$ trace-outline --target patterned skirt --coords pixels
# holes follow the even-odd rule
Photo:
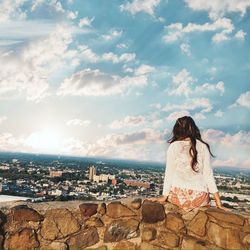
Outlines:
[[[176,205],[185,210],[189,211],[195,208],[196,208],[204,206],[210,207],[210,202],[209,193],[207,192],[189,189],[184,189],[177,187],[172,187],[168,197],[168,201]]]

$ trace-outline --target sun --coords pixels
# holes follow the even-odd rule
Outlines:
[[[34,132],[26,139],[26,145],[31,147],[35,150],[38,150],[42,152],[51,153],[59,152],[61,149],[62,143],[62,139],[60,134],[58,130],[54,129],[45,129],[47,130],[42,130]]]

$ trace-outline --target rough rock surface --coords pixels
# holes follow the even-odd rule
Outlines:
[[[89,228],[83,229],[77,234],[70,237],[67,241],[67,243],[70,249],[82,249],[91,246],[95,244],[99,241],[99,238],[97,230],[95,227],[91,227]]]
[[[0,235],[0,249],[2,249],[4,240],[4,236],[2,235]]]
[[[136,199],[134,199],[131,203],[131,207],[135,209],[139,209],[141,207],[142,199],[138,198]]]
[[[91,226],[100,227],[104,226],[104,224],[100,218],[98,217],[91,217],[85,221],[85,225],[87,226]]]
[[[208,238],[211,242],[220,247],[228,249],[242,249],[242,245],[240,241],[239,232],[233,229],[228,228],[224,228],[212,222],[209,222],[208,227]]]
[[[114,250],[120,250],[124,249],[129,250],[137,250],[137,248],[136,244],[132,243],[134,242],[126,241],[121,241],[119,242],[115,245]]]
[[[139,235],[139,222],[135,219],[126,219],[128,220],[122,219],[124,220],[119,219],[114,221],[109,225],[108,226],[104,234],[104,242],[115,242],[120,241],[124,239],[128,239],[136,237]]]
[[[97,250],[118,249],[148,250],[183,249],[207,250],[208,249],[250,249],[250,216],[229,212],[214,208],[197,208],[189,212],[187,212],[167,202],[163,205],[156,202],[147,201],[141,202],[135,199],[131,199],[127,202],[124,201],[107,203],[85,203],[77,201],[71,202],[58,202],[34,203],[26,202],[20,203],[27,206],[16,206],[19,202],[8,208],[2,206],[2,214],[0,211],[0,249],[33,249],[54,250],[93,249]]]
[[[11,209],[10,215],[12,219],[12,220],[19,221],[33,221],[37,222],[43,220],[43,216],[41,215],[35,210],[25,205],[19,205],[21,206],[17,206]]]
[[[161,221],[165,219],[165,211],[163,205],[162,205],[158,203],[149,201],[145,201],[142,205],[142,221],[146,223],[155,223],[159,221]]]
[[[102,203],[98,205],[98,209],[97,212],[101,215],[107,214],[106,213],[106,204],[104,203]]]
[[[81,213],[83,217],[89,217],[97,213],[98,205],[99,204],[89,203],[84,203],[80,205],[79,204],[79,208]]]
[[[65,209],[53,209],[46,212],[44,221],[43,222],[41,230],[41,236],[46,239],[49,240],[53,240],[63,238],[80,230],[80,226],[77,220],[76,219],[69,210]]]
[[[188,230],[199,236],[204,236],[206,233],[206,224],[208,220],[208,216],[202,211],[199,211],[197,214],[191,221],[188,225]]]
[[[155,239],[156,237],[157,232],[155,228],[151,227],[147,227],[142,230],[142,235],[141,237],[142,241],[150,241]]]
[[[37,239],[36,233],[31,229],[23,229],[23,230],[14,234],[11,234],[6,237],[4,244],[4,249],[16,249],[14,250],[23,249],[33,249],[39,247],[39,243]]]
[[[43,250],[66,250],[68,248],[66,244],[64,242],[52,241],[54,242],[50,242],[47,244],[41,245],[40,249]]]
[[[228,212],[226,212],[222,210],[214,208],[210,208],[206,210],[206,213],[211,216],[212,216],[218,220],[226,222],[235,224],[242,225],[244,224],[244,217]]]
[[[177,232],[185,231],[185,225],[183,220],[180,214],[176,213],[168,213],[166,217],[165,224],[167,228],[173,231],[179,233]]]
[[[106,213],[108,217],[115,218],[127,217],[136,215],[134,211],[131,210],[131,209],[124,205],[120,203],[116,202],[111,202],[113,203],[108,204]]]
[[[174,233],[173,232],[165,231],[160,231],[158,236],[157,234],[157,238],[154,242],[154,244],[159,246],[162,247],[166,246],[170,248],[178,247],[180,241],[180,237]]]
[[[181,248],[183,249],[196,250],[200,249],[198,250],[207,250],[210,249],[206,247],[206,242],[201,240],[197,240],[197,239],[191,237],[185,236],[182,241]]]

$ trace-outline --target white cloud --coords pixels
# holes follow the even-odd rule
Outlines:
[[[165,105],[162,109],[162,111],[168,112],[174,110],[196,110],[200,109],[202,113],[206,113],[211,111],[212,110],[212,106],[209,99],[205,98],[193,98],[182,104],[173,104],[169,103]]]
[[[128,48],[128,45],[124,43],[121,43],[117,44],[117,47],[121,49],[125,49]]]
[[[126,73],[133,73],[134,71],[135,70],[130,67],[127,67],[127,65],[123,65],[123,71]]]
[[[88,120],[83,120],[76,118],[77,119],[73,119],[66,122],[66,125],[71,126],[88,126],[91,122]]]
[[[217,110],[215,114],[213,114],[217,117],[223,117],[224,114],[221,110]]]
[[[223,81],[220,81],[216,84],[205,83],[200,86],[198,86],[195,88],[195,92],[200,92],[207,93],[207,91],[219,91],[221,96],[222,95],[223,95],[225,90],[224,83]]]
[[[151,106],[150,107],[154,108],[159,109],[162,107],[160,103],[153,103],[149,105]]]
[[[225,133],[223,131],[212,129],[208,129],[203,131],[202,132],[202,137],[203,137],[205,141],[207,141],[211,143],[215,143],[219,142],[220,138],[222,138],[223,137]]]
[[[250,143],[250,132],[245,131],[241,131],[237,132],[234,134],[226,133],[222,131],[218,130],[210,129],[208,129],[202,132],[204,139],[210,143],[219,144],[224,147],[236,147],[236,148],[241,146],[245,147],[249,147]]]
[[[110,41],[117,38],[121,37],[121,36],[123,32],[122,30],[111,30],[109,34],[103,35],[102,36],[106,41]]]
[[[99,139],[96,143],[88,145],[88,155],[95,156],[99,156],[98,155],[114,157],[115,154],[117,158],[120,157],[122,152],[119,151],[119,149],[132,151],[135,150],[136,146],[141,145],[144,147],[149,144],[163,144],[164,142],[163,135],[158,131],[151,129],[144,129],[144,130],[137,132],[121,134],[109,134],[104,137]],[[130,153],[126,158],[134,158]],[[136,159],[140,158],[140,154],[137,154]]]
[[[79,60],[86,60],[90,62],[95,63],[100,60],[100,57],[87,46],[85,45],[80,45],[78,46],[79,54],[78,53]]]
[[[250,108],[250,91],[248,91],[246,92],[241,94],[237,100],[236,102],[237,104],[247,108]]]
[[[34,101],[38,101],[48,95],[49,87],[49,80],[51,76],[55,77],[58,69],[62,70],[69,64],[74,54],[69,48],[72,41],[72,30],[67,26],[58,26],[54,32],[53,32],[47,37],[33,41],[16,53],[10,53],[4,57],[0,57],[1,68],[0,69],[0,97],[8,98],[21,96],[25,95],[27,100]]]
[[[1,118],[0,116],[0,124],[7,120],[7,117],[6,116],[2,116]]]
[[[241,16],[244,16],[246,12],[247,8],[249,8],[250,6],[250,1],[248,0],[214,0],[210,1],[204,0],[185,0],[185,1],[190,8],[197,11],[206,11],[209,13],[209,17],[212,19],[216,19],[225,15],[225,14],[233,12],[240,13]]]
[[[73,20],[77,18],[78,16],[78,11],[72,11],[65,8],[65,10],[63,6],[59,0],[33,0],[32,3],[31,7],[31,11],[34,12],[38,9],[41,8],[43,8],[43,12],[46,13],[46,11],[47,11],[49,15],[53,16],[55,15],[59,15],[63,18],[65,18],[65,17],[70,20]]]
[[[222,95],[223,95],[225,90],[224,83],[223,81],[220,81],[216,84],[205,83],[199,86],[193,87],[192,86],[197,80],[191,75],[189,71],[188,71],[184,68],[179,72],[175,75],[172,76],[172,85],[171,87],[166,89],[165,91],[170,95],[183,95],[188,96],[192,93],[207,93],[211,91],[217,91]]]
[[[114,120],[110,125],[111,128],[114,129],[118,129],[126,127],[136,126],[140,126],[144,124],[146,120],[145,117],[141,116],[127,116],[123,119],[119,120]]]
[[[135,14],[139,12],[144,12],[152,16],[156,15],[155,14],[155,11],[156,7],[160,4],[160,0],[133,0],[131,1],[121,5],[120,8],[123,11],[127,11],[134,15]]]
[[[184,110],[180,111],[177,111],[173,112],[167,116],[169,117],[165,118],[170,121],[175,121],[179,118],[184,116],[188,116],[190,115],[188,111]]]
[[[228,32],[223,32],[225,31],[218,33],[213,36],[212,39],[212,40],[214,43],[218,43],[229,40],[231,38],[228,36]]]
[[[212,66],[213,67],[209,68],[208,72],[210,73],[208,74],[215,75],[217,73],[218,69],[216,67]]]
[[[26,19],[27,15],[27,13],[22,9],[23,5],[28,1],[26,0],[1,0],[0,5],[0,23],[3,23],[8,21],[12,19],[18,20],[22,20]]]
[[[244,41],[246,34],[247,33],[242,30],[240,30],[235,34],[235,38],[237,38],[239,40]]]
[[[79,27],[87,26],[90,27],[91,26],[93,21],[94,21],[95,18],[94,17],[90,18],[87,17],[80,19],[79,23]]]
[[[78,11],[72,12],[74,11],[67,11],[67,18],[72,20],[76,19],[78,15]]]
[[[196,82],[196,78],[195,80],[188,71],[184,68],[178,73],[172,77],[172,81],[173,89],[169,91],[169,94],[172,95],[184,95],[188,96],[192,91],[190,86],[195,82]]]
[[[242,165],[244,166],[242,167],[250,168],[250,158],[249,158],[245,160]]]
[[[62,146],[64,152],[71,155],[84,156],[88,154],[87,147],[86,149],[87,143],[81,140],[72,137],[63,141],[63,145]]]
[[[102,72],[98,69],[94,70],[90,69],[84,69],[78,72],[77,72],[70,77],[65,79],[61,85],[58,92],[59,95],[66,95],[85,96],[83,95],[92,96],[101,96],[117,94],[124,94],[124,91],[134,87],[144,87],[147,83],[147,78],[145,75],[128,77],[130,76],[121,77],[117,75],[113,75]]]
[[[52,9],[56,11],[57,12],[59,12],[64,13],[65,11],[60,1],[52,0],[33,0],[33,4],[32,5],[31,10],[34,11],[38,8],[44,5],[48,6],[50,9],[50,10]]]
[[[155,71],[155,67],[153,67],[149,65],[148,65],[143,64],[139,66],[135,71],[135,75],[141,75],[148,74],[154,71]]]
[[[188,56],[192,56],[191,55],[190,45],[187,43],[182,43],[180,46],[182,52]]]
[[[167,33],[163,38],[164,41],[168,43],[170,42],[174,42],[181,38],[186,34],[197,32],[218,32],[213,39],[215,42],[219,42],[220,38],[222,41],[222,35],[224,38],[229,34],[231,34],[234,29],[234,25],[233,25],[231,20],[227,18],[220,18],[215,21],[211,23],[199,24],[193,23],[189,23],[185,26],[184,27],[182,23],[174,23],[167,26],[165,26]]]
[[[195,120],[202,120],[206,119],[206,116],[202,113],[195,113],[193,117],[194,117]]]
[[[136,55],[135,53],[126,53],[122,54],[119,56],[111,52],[107,53],[104,53],[102,56],[102,60],[107,61],[112,61],[114,63],[127,62],[131,61],[135,59]]]
[[[231,158],[224,160],[222,160],[218,159],[213,161],[212,164],[213,166],[220,167],[233,167],[237,166],[239,162],[237,162],[239,161],[235,159],[231,157]]]
[[[76,56],[77,56],[78,59],[84,61],[88,61],[92,63],[95,63],[103,61],[110,61],[114,63],[118,63],[125,62],[123,63],[129,62],[135,60],[136,56],[136,54],[134,53],[124,53],[120,55],[118,55],[112,52],[108,52],[101,55],[96,54],[94,51],[87,46],[85,45],[79,45],[78,47],[78,51],[79,51]]]

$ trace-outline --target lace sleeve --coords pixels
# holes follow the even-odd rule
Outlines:
[[[204,178],[206,181],[208,189],[209,192],[212,193],[218,192],[217,185],[216,187],[215,179],[213,173],[212,167],[211,166],[210,155],[209,151],[206,146],[205,144],[204,147],[204,159],[203,163],[204,165],[203,172]]]
[[[173,178],[175,167],[175,159],[174,144],[170,144],[169,149],[168,147],[167,154],[166,167],[164,180],[163,189],[163,194],[164,196],[168,196],[171,186]]]

